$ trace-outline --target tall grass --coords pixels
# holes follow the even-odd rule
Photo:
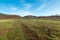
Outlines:
[[[51,20],[11,20],[13,21],[8,21],[0,22],[0,40],[60,40],[60,21],[56,21],[55,19],[55,21]]]

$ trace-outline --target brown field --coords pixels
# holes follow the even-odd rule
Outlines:
[[[60,21],[56,20],[38,20],[40,19],[36,20],[32,20],[34,19],[30,20],[26,19],[25,20],[21,19],[17,20],[0,20],[0,40],[60,40]]]

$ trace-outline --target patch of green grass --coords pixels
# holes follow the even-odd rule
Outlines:
[[[14,22],[13,20],[0,20],[0,28],[10,28],[14,26],[12,26]]]
[[[46,40],[56,40],[59,39],[60,36],[60,21],[57,20],[28,20],[27,18],[26,20],[20,19],[19,20],[0,20],[0,40],[29,40],[32,39],[31,37],[33,37],[34,40],[34,37],[33,36],[36,36],[37,35],[37,37],[41,38],[42,40],[44,40],[44,37],[47,38]],[[32,36],[33,33],[33,36]],[[30,31],[28,32],[28,31]],[[37,39],[38,40],[38,38]],[[56,38],[58,38],[56,39]],[[26,32],[25,32],[26,31]],[[35,38],[36,38],[36,37]],[[40,40],[40,39],[39,39]]]

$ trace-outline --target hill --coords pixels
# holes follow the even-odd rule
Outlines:
[[[60,20],[60,16],[40,16],[37,18],[41,19],[45,19],[54,20]]]
[[[60,20],[60,15],[56,15],[50,16],[40,16],[36,17],[38,16],[28,15],[23,17],[16,15],[9,15],[1,13],[0,14],[0,19],[21,19],[19,18],[28,19],[38,19],[47,20],[45,19],[54,20]]]
[[[17,15],[8,15],[1,13],[0,14],[0,19],[20,19],[21,17]]]

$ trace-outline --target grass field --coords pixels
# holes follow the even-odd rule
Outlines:
[[[26,19],[26,20],[21,19],[19,20],[0,20],[0,40],[60,40],[60,21],[56,20],[30,20]]]

